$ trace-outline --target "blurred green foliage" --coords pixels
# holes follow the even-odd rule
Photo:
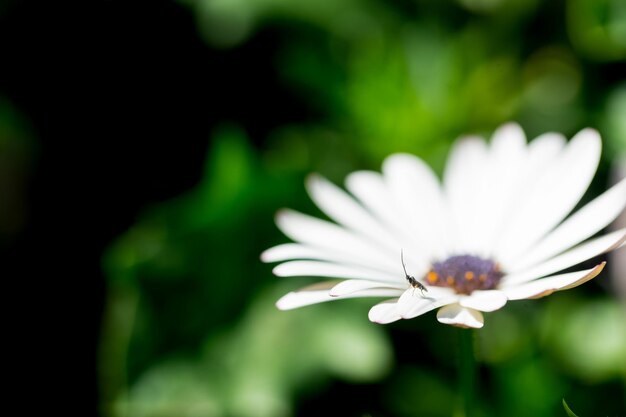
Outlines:
[[[0,228],[0,248],[9,241],[22,229],[28,217],[25,191],[30,171],[37,157],[37,146],[28,121],[20,114],[8,100],[0,95]]]
[[[273,177],[261,172],[242,131],[231,126],[218,130],[210,155],[205,179],[193,192],[151,210],[111,248],[104,262],[110,279],[108,313],[103,332],[101,382],[109,415],[156,416],[182,415],[197,416],[272,416],[291,415],[290,399],[294,392],[310,390],[312,380],[318,386],[331,375],[355,382],[366,382],[379,378],[388,371],[392,360],[391,347],[381,328],[372,326],[363,319],[367,313],[367,302],[357,309],[344,305],[341,315],[328,306],[288,314],[277,310],[273,302],[289,288],[284,284],[270,291],[266,289],[271,276],[257,258],[264,248],[266,236],[276,235],[270,220],[275,209],[273,194],[294,188],[289,178]]]
[[[184,0],[197,17],[198,27],[212,47],[237,48],[264,30],[277,30],[282,36],[271,59],[282,82],[315,111],[315,117],[290,125],[276,126],[266,138],[251,138],[264,146],[254,149],[241,126],[225,124],[215,131],[204,177],[192,192],[150,208],[110,248],[103,262],[108,276],[108,298],[100,352],[103,410],[109,416],[233,416],[250,417],[308,415],[302,405],[314,398],[327,398],[340,381],[364,390],[368,383],[376,382],[375,395],[359,404],[342,404],[348,415],[449,416],[456,410],[455,348],[452,333],[430,315],[384,328],[367,322],[368,301],[351,300],[284,313],[276,311],[272,303],[288,290],[304,285],[304,280],[277,280],[257,258],[261,251],[284,240],[271,222],[276,209],[286,206],[316,214],[301,185],[304,174],[315,170],[338,182],[353,169],[378,168],[385,155],[403,150],[418,154],[441,172],[451,140],[464,133],[487,133],[504,121],[518,120],[530,136],[554,129],[570,135],[587,125],[599,128],[611,152],[604,154],[602,173],[626,151],[626,74],[611,74],[612,69],[623,70],[626,54],[626,3],[620,0],[581,0],[545,3],[534,0],[382,1]],[[626,410],[626,336],[623,306],[592,283],[573,295],[559,294],[540,301],[518,302],[487,316],[485,327],[477,333],[476,348],[481,367],[477,415],[551,416],[563,414],[561,399],[566,396],[580,415],[612,415]],[[360,404],[382,404],[384,411],[363,409]]]
[[[575,414],[574,414],[567,404],[564,398],[563,400],[563,406],[565,410],[568,417],[579,417]]]

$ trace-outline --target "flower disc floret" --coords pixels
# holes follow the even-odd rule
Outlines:
[[[491,260],[469,255],[456,255],[448,258],[441,262],[434,262],[425,277],[425,281],[427,285],[452,288],[456,293],[469,295],[476,290],[488,290],[495,289],[504,275],[497,263]]]

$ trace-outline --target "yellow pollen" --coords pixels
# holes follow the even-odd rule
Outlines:
[[[487,278],[487,275],[485,274],[481,274],[479,275],[479,279],[481,282],[485,282]]]
[[[469,281],[474,279],[475,273],[471,271],[466,271],[464,277],[465,275],[465,279]]]
[[[431,283],[435,283],[438,279],[438,275],[436,272],[432,271],[429,271],[427,275],[427,280]]]
[[[448,276],[446,279],[446,280],[448,284],[449,285],[453,285],[454,283],[454,278],[452,276]]]

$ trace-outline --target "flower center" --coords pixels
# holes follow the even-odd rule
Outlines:
[[[475,290],[487,290],[495,288],[504,274],[501,271],[498,264],[491,260],[469,255],[458,255],[449,258],[442,262],[434,262],[430,270],[426,275],[424,280],[427,285],[453,288],[457,293],[464,294],[470,294]]]

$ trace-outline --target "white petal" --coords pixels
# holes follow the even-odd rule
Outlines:
[[[395,283],[400,283],[404,282],[404,277],[400,275],[395,275],[382,271],[367,268],[316,261],[289,261],[276,266],[272,271],[275,275],[283,277],[298,276],[310,276],[327,277],[368,280]]]
[[[426,313],[444,305],[449,304],[456,302],[456,298],[448,300],[449,299],[444,300],[422,299],[417,301],[409,308],[404,310],[400,315],[403,319],[411,319]]]
[[[512,192],[508,198],[505,222],[516,215],[527,199],[527,197],[537,185],[541,182],[542,178],[552,167],[562,154],[567,141],[563,135],[555,133],[545,133],[531,141],[527,148],[527,157],[524,159],[515,185],[508,184]],[[501,226],[498,231],[502,233]]]
[[[417,303],[424,301],[424,299],[419,292],[415,294],[415,288],[409,288],[404,291],[400,297],[397,303],[397,313],[402,316],[405,312],[413,307]]]
[[[461,297],[459,303],[461,306],[485,312],[489,312],[497,310],[503,307],[507,301],[507,296],[502,291],[496,290],[478,290],[471,293],[470,295]]]
[[[461,139],[454,145],[446,168],[445,179],[446,192],[455,220],[459,236],[456,252],[473,254],[493,258],[495,245],[511,213],[524,201],[521,197],[537,182],[539,177],[559,154],[566,140],[561,135],[550,133],[538,137],[526,149],[524,133],[518,125],[510,122],[494,132],[491,148],[487,149],[482,138],[472,137]]]
[[[561,156],[539,180],[531,192],[523,196],[525,200],[509,220],[507,228],[502,231],[501,237],[497,244],[496,256],[506,267],[510,264],[534,243],[540,239],[566,216],[578,202],[588,187],[596,171],[599,160],[601,148],[601,142],[598,133],[591,129],[585,129],[577,134],[570,142]]]
[[[501,286],[508,286],[525,282],[562,270],[619,247],[626,239],[626,228],[624,228],[586,242],[551,259],[524,271],[508,275],[502,278]]]
[[[400,249],[398,247],[398,253],[393,253],[371,241],[366,240],[350,231],[335,224],[310,216],[290,210],[285,209],[278,212],[276,222],[281,231],[293,240],[340,254],[346,256],[346,261],[357,263],[367,266],[401,271],[401,266],[397,259]]]
[[[347,295],[364,289],[383,288],[393,288],[403,290],[405,289],[406,285],[405,283],[386,283],[357,279],[349,279],[340,282],[329,291],[330,295],[334,297]]]
[[[265,250],[261,255],[262,262],[278,262],[290,260],[315,260],[360,266],[361,267],[371,267],[371,262],[367,263],[363,262],[361,258],[345,253],[340,253],[334,250],[324,248],[320,248],[298,243],[286,243]],[[400,255],[398,255],[398,260],[394,268],[399,277],[404,277],[404,272],[401,265]]]
[[[626,178],[619,183],[583,207],[567,219],[530,251],[518,260],[513,261],[508,271],[518,271],[542,261],[571,247],[588,238],[607,226],[623,211],[626,204]]]
[[[423,292],[416,288],[410,288],[406,289],[399,299],[398,302],[398,313],[402,316],[406,318],[405,316],[409,311],[413,311],[418,306],[426,305],[424,303],[429,304],[444,299],[448,300],[452,298],[455,302],[458,298],[451,288],[442,287],[428,286],[426,291]],[[448,301],[443,303],[446,304],[450,302]]]
[[[338,283],[338,281],[323,281],[325,282],[320,282],[304,287],[296,291],[291,292],[280,298],[276,303],[277,308],[284,310],[288,310],[308,305],[332,300],[334,298],[326,297],[330,289]]]
[[[437,318],[439,322],[465,328],[483,328],[484,320],[481,312],[468,308],[463,307],[459,304],[451,304],[441,308],[437,313]]]
[[[399,205],[388,189],[381,175],[371,171],[358,171],[349,175],[346,180],[346,187],[396,238],[404,251],[405,258],[409,274],[413,274],[415,270],[423,271],[427,270],[429,266],[428,250],[419,241],[416,236],[411,234],[407,226],[408,222],[403,212],[398,209]]]
[[[397,209],[398,205],[392,198],[382,177],[379,173],[371,171],[357,171],[348,175],[345,182],[347,189],[380,221],[387,227],[394,236],[400,236],[406,240],[411,240],[412,238],[406,227],[406,224]]]
[[[389,233],[387,229],[383,228],[380,223],[348,194],[324,178],[318,175],[310,175],[306,181],[307,189],[312,199],[318,207],[332,219],[341,224],[371,239],[385,244],[390,247],[393,251],[397,251],[401,246],[398,240]]]
[[[516,123],[509,123],[500,127],[494,132],[489,151],[486,168],[489,172],[485,180],[488,195],[480,202],[481,219],[486,219],[480,226],[481,241],[483,246],[476,249],[478,253],[490,257],[494,243],[503,223],[509,218],[511,202],[516,198],[520,188],[526,180],[526,170],[528,155],[525,136],[523,131]]]
[[[567,142],[566,138],[561,134],[552,132],[548,132],[541,135],[531,141],[528,145],[528,158],[524,170],[524,175],[526,178],[519,191],[518,195],[523,199],[537,183],[540,178],[552,168],[562,155]]]
[[[507,158],[515,154],[523,153],[526,146],[526,137],[521,127],[517,123],[512,122],[501,125],[494,131],[491,143],[492,152],[500,156]]]
[[[411,234],[417,238],[424,249],[429,251],[428,256],[442,258],[448,255],[447,249],[450,245],[446,242],[451,233],[447,230],[450,222],[443,199],[438,179],[432,171],[421,159],[409,154],[395,154],[385,159],[383,166],[384,178],[398,206],[398,210],[404,213],[404,217],[407,221],[405,227],[409,228]]]
[[[415,297],[407,303],[400,307],[400,303],[398,303],[398,314],[405,319],[410,319],[418,316],[442,306],[456,303],[460,298],[450,290],[447,294],[437,297],[430,297],[430,296],[415,298]]]
[[[566,144],[566,138],[561,134],[553,132],[549,132],[541,135],[532,140],[528,145],[529,157],[529,164],[534,168],[539,168],[543,166],[550,166],[560,155]]]
[[[479,250],[485,246],[485,241],[481,241],[481,226],[487,223],[488,219],[484,215],[481,202],[488,198],[488,176],[486,170],[486,163],[488,155],[486,144],[482,138],[476,137],[464,137],[455,142],[448,158],[444,175],[444,185],[446,196],[452,216],[452,226],[456,233],[456,240],[453,248],[456,253],[478,254]]]
[[[371,268],[359,258],[350,255],[327,249],[313,247],[297,243],[288,243],[273,247],[264,251],[261,255],[262,262],[277,262],[291,260],[314,260],[323,261],[335,264],[350,265],[360,268]],[[407,257],[406,265],[407,269],[411,275],[419,276],[423,275],[428,267],[423,262],[421,268],[415,268],[415,263],[413,258]],[[405,287],[407,282],[403,279],[404,275],[400,255],[398,255],[398,260],[392,271],[388,271],[398,278],[398,281],[403,283]]]
[[[334,297],[329,295],[329,288],[337,284],[336,280],[331,282],[324,282],[303,288],[297,291],[291,292],[280,298],[276,303],[277,308],[281,310],[288,310],[319,303],[335,300],[347,298],[376,297],[389,297],[398,296],[401,292],[400,290],[384,289],[374,289],[361,291],[339,297]]]
[[[339,255],[335,252],[331,251],[327,251],[297,243],[285,243],[265,250],[261,255],[261,260],[266,263],[297,259],[313,259],[331,261],[345,261],[350,258],[345,255]]]
[[[502,248],[499,243],[505,230],[509,227],[510,219],[517,217],[521,207],[526,204],[527,196],[541,183],[542,179],[562,154],[566,141],[565,137],[556,133],[546,133],[534,139],[528,146],[526,158],[521,158],[523,162],[519,168],[517,178],[509,180],[513,183],[508,184],[509,191],[503,199],[503,214],[498,221],[490,226],[495,227],[496,233],[491,242],[491,246],[487,257],[501,259]],[[500,195],[493,193],[491,199],[485,204],[498,204],[497,200],[501,199]],[[497,177],[502,174],[492,174],[491,177]]]
[[[370,321],[377,323],[384,324],[390,323],[398,320],[402,318],[396,313],[396,300],[387,300],[372,307],[369,312],[368,316]]]
[[[501,289],[507,296],[509,300],[515,300],[531,298],[538,298],[549,295],[555,291],[569,289],[584,283],[598,275],[604,267],[604,262],[594,268],[587,270],[557,275],[528,282],[517,285],[513,285]]]

